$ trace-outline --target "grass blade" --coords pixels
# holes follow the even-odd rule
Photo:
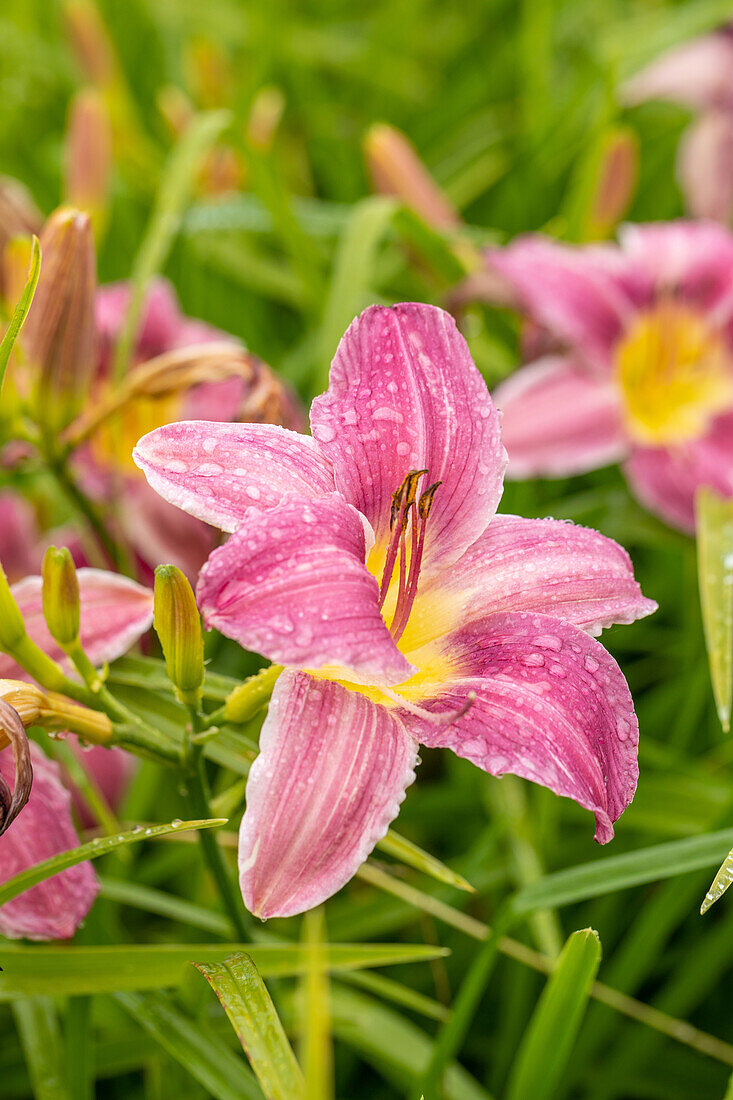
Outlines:
[[[162,269],[179,228],[192,188],[196,170],[205,154],[209,151],[230,120],[229,112],[213,111],[198,115],[190,123],[172,153],[166,165],[152,214],[132,268],[130,300],[122,331],[115,350],[114,377],[117,382],[124,376],[128,367],[144,304],[149,280]]]
[[[725,893],[733,881],[733,848],[728,855],[720,867],[702,903],[700,911],[702,915]]]
[[[390,829],[383,839],[377,843],[377,848],[409,866],[423,872],[436,880],[447,884],[470,893],[474,893],[475,889],[465,878],[447,866],[435,857],[404,837]]]
[[[333,1095],[333,1074],[330,1029],[330,998],[326,952],[324,948],[324,937],[325,925],[323,908],[304,914],[304,942],[307,952],[307,968],[301,984],[301,1060],[304,1067],[307,1100],[329,1100]]]
[[[165,988],[179,985],[189,964],[194,960],[207,964],[221,963],[229,956],[247,949],[263,977],[290,977],[305,974],[307,966],[307,951],[302,944],[246,945],[235,943],[211,945],[197,943],[177,944],[95,946],[24,945],[8,943],[0,945],[0,1002],[26,996],[87,994]],[[329,944],[328,949],[328,965],[331,970],[347,970],[428,961],[450,954],[446,949],[419,944]]]
[[[34,865],[0,885],[0,907],[37,884],[71,867],[83,862],[99,858],[120,847],[143,840],[153,839],[175,833],[214,827],[226,824],[226,819],[209,819],[182,822],[176,821],[166,824],[135,828],[127,832],[95,839]]]
[[[305,1094],[305,1086],[303,1076],[269,993],[251,956],[243,953],[231,956],[219,964],[194,963],[217,995],[245,1051],[267,1100],[302,1100]]]
[[[25,286],[0,344],[0,392],[2,388],[8,363],[15,343],[31,306],[39,278],[41,265],[41,250],[38,238],[34,235],[32,239],[32,243],[28,276]]]
[[[151,994],[119,993],[115,998],[118,1004],[173,1058],[218,1100],[261,1100],[261,1094],[253,1077],[242,1060],[233,1053],[222,1040],[205,1029],[200,1022],[193,1023],[163,994]]]
[[[729,732],[733,694],[733,500],[723,498],[705,486],[699,490],[695,500],[699,588],[704,628],[713,690],[719,717],[724,730]]]
[[[51,1000],[46,998],[20,999],[13,1007],[14,1016],[36,1100],[74,1100],[66,1087],[66,1069],[60,1030],[55,1008]]]
[[[564,905],[611,893],[617,890],[664,879],[719,863],[733,843],[733,830],[727,829],[705,836],[691,837],[654,846],[618,856],[601,859],[549,875],[519,891],[513,902],[514,913],[523,914],[539,909]]]
[[[556,967],[543,992],[513,1064],[506,1096],[508,1100],[525,1100],[529,1096],[535,1100],[551,1100],[568,1059],[584,1013],[600,961],[601,953],[599,937],[592,929],[572,933],[566,943]]]

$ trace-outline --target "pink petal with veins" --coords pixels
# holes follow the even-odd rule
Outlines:
[[[78,845],[79,839],[73,824],[70,810],[71,796],[61,781],[58,766],[47,758],[35,744],[30,744],[34,776],[28,804],[0,840],[0,882],[4,882],[32,866]],[[72,937],[92,906],[100,887],[91,863],[85,862],[62,872],[31,888],[0,908],[0,934],[10,938],[26,938],[34,940],[58,940]],[[12,784],[12,753],[8,750],[0,752],[0,774]]]
[[[626,551],[614,541],[591,529],[552,519],[530,519],[509,515],[496,515],[480,538],[444,576],[436,578],[434,586],[454,594],[454,601],[463,608],[461,623],[466,626],[489,615],[510,612],[539,612],[564,620],[595,635],[614,623],[630,623],[653,612],[657,605],[643,596],[634,576],[632,563]]]
[[[616,385],[595,375],[572,359],[556,356],[549,356],[519,369],[495,390],[494,399],[502,414],[502,439],[509,456],[508,476],[512,478],[563,477],[617,462],[625,456],[629,448],[622,420],[619,394]]]
[[[467,703],[471,692],[476,696],[466,713],[448,726],[402,714],[408,729],[423,743],[431,747],[447,747],[495,776],[511,773],[536,782],[594,812],[596,819],[596,840],[603,844],[613,838],[613,824],[633,797],[638,776],[637,754],[638,726],[628,686],[616,662],[600,644],[577,627],[546,615],[515,613],[490,616],[457,632],[445,643],[461,673],[437,697],[422,704],[435,714],[456,710]]]
[[[388,685],[404,680],[415,670],[399,652],[383,620],[378,606],[379,586],[364,564],[368,548],[362,515],[336,494],[315,501],[292,498],[265,512],[252,511],[245,525],[211,556],[202,571],[196,595],[207,625],[279,664],[315,669],[331,665],[346,666],[341,678]]]
[[[157,429],[142,438],[133,452],[134,460],[143,471],[153,489],[166,500],[192,515],[226,531],[234,531],[241,525],[246,511],[252,508],[265,509],[277,505],[288,493],[314,498],[333,491],[334,485],[330,462],[324,457],[313,439],[277,426],[261,424],[232,424],[193,421],[171,424]]]
[[[153,615],[153,594],[150,589],[117,574],[90,568],[81,568],[78,572],[81,606],[81,620],[80,637],[89,658],[96,666],[113,660],[125,653],[151,626]],[[40,576],[29,576],[12,586],[12,591],[24,618],[28,634],[48,655],[57,660],[63,659],[63,653],[49,633],[44,620],[42,605],[42,580]],[[0,678],[27,678],[10,657],[0,653]]]
[[[284,672],[278,680],[260,738],[260,754],[251,769],[247,785],[247,806],[240,829],[239,856],[240,885],[246,906],[261,918],[293,915],[317,905],[340,889],[354,874],[397,815],[407,787],[413,782],[418,748],[395,713],[331,681],[314,679],[303,673]]]
[[[429,572],[437,563],[454,561],[483,530],[501,498],[506,457],[500,440],[499,417],[464,340],[450,315],[435,307],[407,303],[388,308],[371,307],[353,322],[340,342],[332,364],[327,392],[314,400],[311,410],[311,428],[323,451],[333,463],[336,488],[369,519],[379,543],[388,539],[391,497],[410,470],[428,469],[421,488],[440,481],[430,514],[423,570]]]

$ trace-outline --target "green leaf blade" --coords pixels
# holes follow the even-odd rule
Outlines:
[[[698,492],[695,500],[699,587],[704,629],[714,695],[721,724],[726,732],[730,730],[731,709],[733,702],[733,500],[724,498],[704,486]]]

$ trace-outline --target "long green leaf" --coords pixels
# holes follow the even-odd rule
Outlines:
[[[718,871],[702,903],[700,911],[703,915],[727,890],[733,881],[733,849],[731,849]]]
[[[724,730],[729,732],[733,694],[733,500],[721,497],[712,490],[705,487],[699,490],[695,499],[699,587],[702,612],[713,690],[719,717]]]
[[[123,945],[95,947],[79,946],[29,946],[8,943],[0,945],[0,1002],[26,996],[79,994],[154,989],[180,985],[187,963],[194,961],[210,964],[223,962],[230,955],[246,950],[252,957],[264,978],[303,975],[307,965],[307,951],[301,944],[263,945],[224,944],[218,945],[195,944]],[[433,960],[450,954],[446,949],[419,944],[330,944],[328,948],[328,965],[330,970],[347,970]]]
[[[47,860],[34,865],[0,885],[0,907],[37,884],[71,867],[83,862],[99,858],[120,847],[143,840],[153,839],[176,833],[219,826],[226,823],[226,819],[209,819],[182,822],[177,820],[168,824],[138,827],[124,833],[94,839],[78,847],[61,853]]]
[[[15,343],[24,323],[32,303],[40,274],[41,262],[41,250],[38,238],[34,235],[32,239],[32,244],[28,276],[24,289],[13,313],[12,317],[0,344],[0,392],[3,385],[8,363]]]
[[[115,350],[114,377],[118,380],[123,377],[128,367],[144,304],[146,292],[150,279],[162,269],[181,223],[182,217],[192,189],[195,173],[202,159],[231,120],[227,111],[213,111],[198,115],[189,124],[167,162],[147,229],[133,264],[131,279],[131,295],[123,329]]]
[[[301,1022],[301,1039],[300,1056],[304,1068],[307,1100],[329,1100],[333,1095],[333,1057],[330,1030],[330,995],[325,938],[325,925],[323,907],[305,913],[303,921],[304,931],[304,942],[307,952],[307,965],[300,992]]]
[[[727,829],[705,836],[686,838],[614,857],[604,858],[549,875],[519,891],[513,902],[514,912],[521,914],[544,908],[565,905],[630,887],[701,869],[722,861],[733,843],[733,829]]]
[[[220,1038],[198,1023],[194,1024],[180,1011],[166,995],[158,993],[139,994],[133,993],[120,993],[114,998],[136,1022],[173,1058],[182,1066],[214,1096],[221,1100],[261,1100],[261,1094],[254,1078],[242,1060],[235,1055]]]
[[[321,329],[319,370],[326,370],[344,331],[355,315],[368,305],[373,292],[374,269],[379,245],[394,215],[396,207],[394,200],[379,195],[362,200],[354,207],[346,223],[339,242]]]
[[[512,1067],[506,1095],[507,1100],[552,1100],[566,1063],[569,1057],[589,998],[591,985],[597,972],[601,955],[599,938],[593,930],[588,929],[571,934],[559,958],[557,965],[544,990],[524,1037]]]
[[[303,1076],[271,998],[250,954],[241,953],[230,956],[219,964],[194,963],[216,993],[245,1051],[267,1100],[303,1100],[305,1087]]]
[[[13,1011],[36,1100],[75,1100],[67,1090],[65,1062],[60,1030],[55,1007],[50,998],[22,999],[15,1003]]]

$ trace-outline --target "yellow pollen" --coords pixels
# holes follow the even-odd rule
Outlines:
[[[673,444],[693,440],[705,432],[712,418],[733,403],[733,368],[722,335],[710,328],[700,313],[669,299],[641,314],[621,341],[616,351],[615,372],[622,393],[627,426],[632,437],[642,443],[654,445]]]

